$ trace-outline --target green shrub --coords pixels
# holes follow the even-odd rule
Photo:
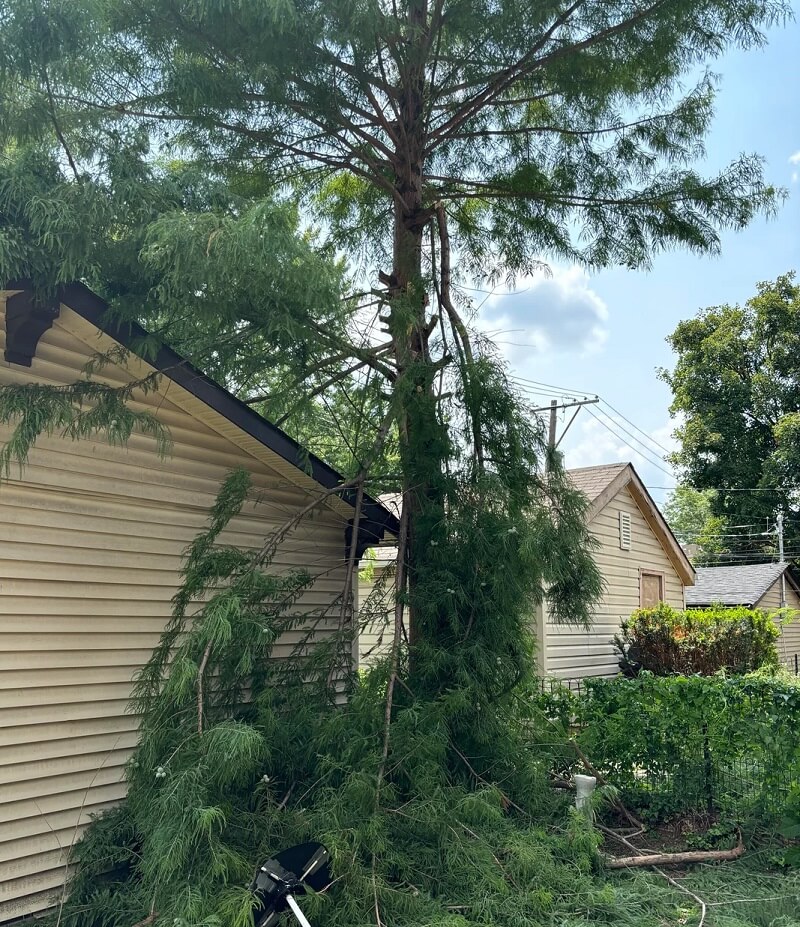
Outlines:
[[[717,607],[679,611],[662,602],[655,608],[637,610],[628,621],[622,624],[621,633],[613,640],[620,657],[620,665],[625,675],[634,675],[642,669],[660,676],[675,674],[690,675],[712,675],[720,671],[740,675],[766,667],[778,667],[778,655],[775,643],[779,630],[772,618],[761,611],[742,607],[733,608]]]
[[[656,676],[644,670],[637,678],[587,679],[579,694],[560,687],[532,698],[557,729],[568,729],[584,753],[609,783],[618,789],[625,804],[648,821],[660,821],[687,812],[724,812],[739,820],[777,821],[785,814],[800,824],[800,686],[795,678],[782,673],[754,673],[741,676]],[[576,752],[557,769],[560,776],[568,778],[570,773],[583,771]]]

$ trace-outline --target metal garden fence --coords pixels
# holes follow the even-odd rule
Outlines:
[[[738,680],[721,680],[719,693],[709,686],[709,677],[686,677],[671,687],[669,678],[638,684],[638,680],[539,680],[541,703],[551,718],[580,746],[603,777],[618,789],[625,804],[659,820],[687,813],[722,814],[736,819],[780,817],[790,801],[800,801],[800,686],[793,683],[762,681],[749,685]],[[566,749],[559,775],[586,771],[579,756]],[[786,668],[793,673],[796,662],[793,654]],[[731,718],[726,718],[726,697],[730,700]]]

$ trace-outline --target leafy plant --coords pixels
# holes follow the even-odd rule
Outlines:
[[[676,434],[681,446],[673,461],[681,469],[684,485],[700,490],[715,488],[709,499],[711,514],[732,525],[753,525],[754,529],[727,532],[726,549],[734,554],[769,555],[775,554],[775,538],[764,532],[764,526],[774,521],[776,511],[784,512],[786,550],[797,551],[800,540],[798,501],[794,488],[800,480],[800,461],[796,451],[800,434],[800,290],[793,272],[758,284],[754,295],[742,305],[721,305],[705,308],[694,318],[680,322],[668,340],[678,358],[673,371],[661,371],[661,377],[673,390],[672,412],[682,418]]]
[[[777,667],[779,662],[775,643],[780,631],[772,617],[757,609],[717,607],[679,611],[664,603],[653,608],[637,610],[628,621],[622,622],[621,633],[614,638],[614,645],[620,656],[620,665],[626,675],[634,675],[643,669],[658,675],[681,674],[711,675],[720,671],[741,674],[767,667]]]
[[[753,815],[772,822],[793,807],[792,797],[800,782],[800,688],[794,678],[763,674],[737,676],[675,676],[659,677],[645,671],[632,680],[624,678],[587,680],[582,693],[563,693],[573,731],[582,750],[610,783],[619,788],[625,802],[653,820],[665,820],[681,812],[726,810],[738,817]],[[551,717],[559,716],[552,703],[559,693],[548,694],[545,706]],[[571,767],[579,768],[573,756]]]

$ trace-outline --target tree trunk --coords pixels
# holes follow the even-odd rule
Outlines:
[[[408,5],[409,61],[402,78],[395,154],[393,256],[390,328],[394,343],[401,391],[400,447],[403,475],[403,505],[408,511],[407,575],[409,638],[412,652],[422,630],[413,615],[417,574],[415,566],[420,546],[420,516],[431,505],[441,504],[434,487],[442,471],[445,442],[438,420],[428,344],[426,287],[422,276],[422,252],[423,234],[433,215],[423,202],[425,61],[426,57],[427,0],[415,0]]]

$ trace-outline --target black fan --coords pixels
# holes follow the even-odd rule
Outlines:
[[[258,899],[258,906],[254,913],[255,927],[274,927],[283,912],[290,909],[302,927],[311,927],[294,896],[304,894],[307,887],[319,892],[331,883],[330,855],[327,849],[319,843],[309,842],[284,850],[265,862],[257,871],[250,888]]]

